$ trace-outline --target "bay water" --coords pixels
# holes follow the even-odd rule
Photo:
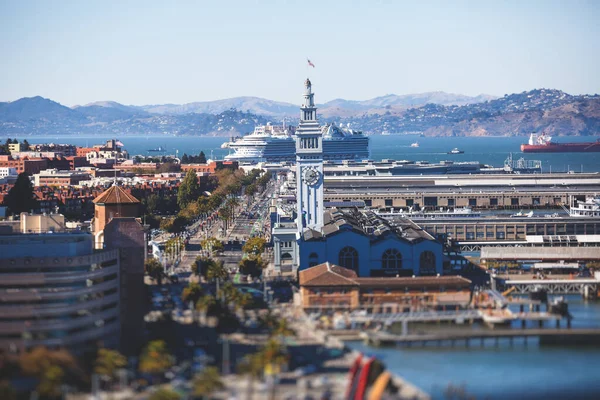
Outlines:
[[[389,159],[436,162],[450,160],[457,162],[476,161],[498,167],[502,166],[509,153],[513,153],[513,159],[523,157],[528,160],[541,160],[543,172],[563,172],[570,170],[577,172],[600,172],[600,153],[578,153],[524,154],[520,152],[520,144],[527,141],[528,137],[422,137],[410,135],[394,135],[390,136],[370,136],[371,160]],[[219,147],[229,139],[225,137],[197,136],[137,136],[130,135],[118,137],[124,144],[125,149],[132,155],[160,155],[164,153],[147,151],[159,147],[166,148],[166,154],[174,154],[178,151],[180,157],[184,154],[197,154],[202,150],[209,158],[222,159],[230,150]],[[25,138],[31,143],[69,143],[81,146],[90,146],[102,143],[109,139],[116,138],[101,135],[93,136],[72,136],[37,136],[19,137],[20,141]],[[576,142],[595,141],[595,137],[580,137],[562,138],[555,139],[561,142],[571,141]],[[464,154],[451,155],[447,153],[455,147],[464,151]],[[420,147],[410,147],[413,142],[418,142]],[[3,142],[7,138],[0,138]]]

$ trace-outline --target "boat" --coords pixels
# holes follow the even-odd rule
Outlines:
[[[569,211],[569,215],[572,217],[577,217],[596,218],[600,217],[600,197],[586,197],[585,201],[576,201],[570,206]]]
[[[146,151],[151,152],[163,152],[167,150],[161,146],[158,147],[153,149],[149,149]]]
[[[534,212],[532,211],[527,212],[529,213],[523,213],[523,211],[518,211],[520,212],[511,215],[510,217],[513,218],[531,218],[534,214]]]
[[[386,131],[381,132],[381,135],[384,136],[389,136],[391,135],[390,132]]]
[[[410,147],[417,148],[419,147],[419,143],[417,142],[415,142],[411,144]]]
[[[459,148],[453,148],[452,150],[447,153],[448,154],[464,154],[464,151],[462,150],[457,149]]]
[[[289,126],[274,126],[269,123],[266,125],[256,126],[252,133],[238,138],[233,138],[222,146],[222,148],[228,147],[231,151],[224,159],[228,161],[236,161],[244,163],[271,162],[295,162],[296,158],[295,127]],[[348,127],[338,126],[334,124],[325,124],[321,129],[323,136],[323,159],[327,161],[360,160],[369,158],[369,138],[360,131],[353,130]]]
[[[532,133],[527,144],[521,144],[521,151],[524,153],[549,153],[572,152],[600,152],[600,138],[594,142],[585,142],[577,143],[573,142],[569,143],[563,143],[553,142],[551,136],[547,136],[544,132],[540,135]]]

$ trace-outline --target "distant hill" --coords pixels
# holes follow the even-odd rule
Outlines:
[[[319,106],[322,122],[344,123],[370,134],[378,134],[384,131],[392,133],[419,132],[432,136],[501,136],[526,135],[532,132],[545,132],[552,135],[598,135],[600,131],[600,95],[571,95],[555,89],[536,89],[495,99],[485,95],[473,97],[436,92],[413,95],[388,95],[365,101],[335,100]],[[97,102],[71,108],[38,96],[0,104],[0,136],[77,134],[82,133],[120,135],[128,134],[209,135],[229,136],[251,132],[254,126],[268,122],[278,123],[283,116],[289,115],[288,123],[295,124],[299,105],[271,101],[254,97],[243,97],[212,102],[191,103],[183,105],[130,106],[109,101]]]
[[[175,135],[237,135],[251,132],[255,125],[264,124],[268,121],[264,117],[235,110],[227,110],[216,114],[198,113],[179,115],[154,115],[137,108],[112,102],[93,103],[85,106],[78,106],[71,109],[51,100],[40,97],[18,99],[16,102],[0,103],[0,135],[10,136],[25,135],[100,134],[120,135],[133,134],[158,135],[162,134]]]
[[[442,92],[429,92],[425,93],[401,95],[391,94],[374,98],[369,100],[357,101],[338,99],[333,100],[321,105],[320,113],[326,117],[343,116],[349,116],[358,112],[371,114],[379,112],[388,112],[396,113],[409,108],[420,107],[427,104],[448,105],[462,105],[479,103],[495,99],[496,97],[483,94],[473,97],[457,94]]]
[[[352,127],[372,133],[379,133],[386,131],[392,133],[421,132],[429,136],[501,136],[527,135],[532,132],[545,132],[552,135],[598,135],[600,131],[600,96],[596,95],[573,96],[558,90],[548,89],[537,89],[532,91],[508,95],[491,101],[460,106],[446,106],[430,104],[417,108],[410,108],[398,113],[384,112],[329,119],[330,121],[340,123],[350,123]]]
[[[442,92],[430,92],[429,93],[402,95],[388,95],[364,101],[358,101],[338,99],[318,105],[323,116],[345,116],[352,115],[358,112],[363,112],[392,107],[396,109],[405,109],[409,107],[419,107],[429,103],[445,105],[457,105],[470,104],[489,100],[495,97],[487,95],[481,95],[473,97]],[[234,109],[275,118],[280,118],[298,115],[299,104],[281,102],[255,97],[238,97],[229,99],[181,104],[145,105],[137,108],[155,114],[178,115],[190,113],[219,113],[230,109]]]
[[[288,103],[274,101],[256,97],[237,97],[235,98],[203,102],[196,102],[179,105],[175,104],[153,105],[140,106],[139,108],[150,113],[157,114],[179,115],[191,113],[200,113],[217,114],[230,109],[235,109],[260,115],[271,117],[280,117],[293,115],[297,115],[299,105]]]

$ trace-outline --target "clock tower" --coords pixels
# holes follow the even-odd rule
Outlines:
[[[317,120],[317,114],[310,79],[305,80],[304,101],[301,107],[301,113],[299,125],[296,131],[296,167],[297,201],[297,226],[300,233],[306,228],[321,230],[323,224],[323,145],[321,129]]]

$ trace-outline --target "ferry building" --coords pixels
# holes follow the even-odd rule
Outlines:
[[[323,180],[323,143],[322,132],[318,122],[311,81],[306,79],[299,125],[296,134],[296,219],[286,221],[279,216],[275,217],[273,227],[274,255],[274,266],[277,271],[298,271],[327,262],[352,270],[360,277],[379,276],[417,276],[441,274],[443,262],[443,245],[409,219],[389,222],[369,211],[330,209],[324,209]]]

